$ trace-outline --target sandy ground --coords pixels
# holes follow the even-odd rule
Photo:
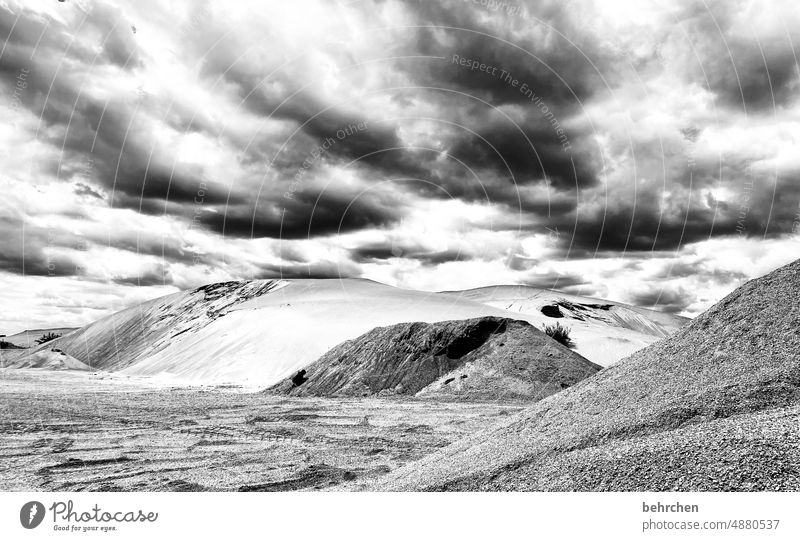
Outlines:
[[[335,489],[345,482],[373,480],[521,409],[523,404],[429,402],[416,400],[287,398],[245,393],[235,387],[159,387],[140,379],[106,374],[0,369],[0,491],[79,491],[282,490]]]

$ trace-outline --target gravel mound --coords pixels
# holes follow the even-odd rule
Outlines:
[[[798,462],[798,407],[800,400],[800,266],[799,260],[737,289],[678,333],[641,351],[573,387],[540,402],[502,424],[468,438],[386,476],[374,489],[404,490],[800,490],[800,466]]]
[[[600,368],[554,340],[526,322],[498,317],[479,318],[431,323],[405,323],[374,329],[353,340],[347,341],[332,349],[306,368],[302,377],[273,386],[268,392],[296,396],[351,396],[402,395],[432,398],[480,400],[513,399],[530,400],[540,399],[558,392],[597,372]]]

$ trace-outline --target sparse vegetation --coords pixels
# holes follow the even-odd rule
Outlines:
[[[52,332],[48,332],[44,334],[39,338],[35,340],[35,342],[40,345],[51,341],[61,336],[62,335],[58,334]]]
[[[570,337],[571,328],[563,325],[557,322],[553,325],[545,325],[544,332],[553,339],[565,346],[571,348],[575,347],[575,344]]]

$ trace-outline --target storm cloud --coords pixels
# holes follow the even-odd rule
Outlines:
[[[131,299],[136,291],[168,291],[219,279],[356,276],[443,290],[505,282],[553,287],[692,315],[713,300],[695,293],[702,282],[718,293],[796,254],[800,199],[798,39],[800,16],[789,0],[758,7],[743,3],[682,1],[667,9],[588,0],[505,3],[379,0],[342,4],[310,1],[301,8],[276,2],[122,3],[114,1],[25,3],[15,0],[0,6],[0,105],[7,120],[0,130],[5,208],[0,213],[0,278],[13,285],[22,277],[47,277],[52,284],[83,283],[106,288],[115,299]],[[723,263],[720,248],[747,252],[739,266]]]

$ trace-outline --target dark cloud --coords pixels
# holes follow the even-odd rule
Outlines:
[[[547,289],[553,289],[564,290],[571,287],[579,286],[583,286],[587,284],[586,280],[575,274],[564,274],[552,272],[551,273],[530,275],[523,279],[522,283],[529,286]]]
[[[508,183],[526,184],[546,181],[558,190],[576,190],[596,185],[599,166],[593,158],[593,150],[588,147],[577,153],[573,144],[567,138],[568,149],[549,123],[542,121],[516,126],[507,121],[495,121],[481,127],[477,130],[481,137],[476,137],[465,132],[452,141],[449,153],[473,167],[481,169],[492,168],[497,175]]]
[[[652,290],[644,293],[634,294],[632,298],[632,305],[655,309],[664,312],[676,314],[686,309],[693,301],[692,297],[681,292],[670,290],[655,286]]]
[[[277,67],[267,78],[262,70],[255,71],[241,60],[241,52],[247,45],[237,43],[236,37],[226,35],[224,42],[206,55],[201,73],[209,83],[222,80],[234,89],[243,107],[260,117],[289,123],[292,127],[280,145],[255,143],[248,150],[250,160],[267,161],[280,168],[283,173],[290,176],[303,166],[303,162],[311,159],[311,152],[320,152],[325,159],[336,163],[357,161],[356,166],[370,167],[385,176],[398,177],[427,178],[429,170],[421,165],[418,154],[406,147],[397,134],[397,127],[391,124],[372,120],[360,110],[358,102],[326,103],[315,96],[317,81],[294,80],[287,74],[285,66]]]
[[[97,205],[139,212],[143,224],[154,217],[202,228],[210,247],[221,237],[297,240],[271,254],[283,262],[258,268],[262,276],[311,277],[359,276],[360,265],[406,258],[426,267],[483,257],[480,248],[431,250],[423,240],[352,247],[341,266],[302,249],[302,239],[381,228],[388,238],[400,220],[415,215],[428,200],[453,198],[472,203],[493,204],[492,224],[471,222],[464,236],[482,229],[545,233],[558,230],[559,256],[619,258],[622,252],[673,251],[686,244],[720,236],[778,237],[795,228],[800,189],[798,171],[762,172],[774,155],[730,156],[709,157],[716,134],[693,104],[706,86],[724,107],[745,107],[757,122],[767,121],[773,101],[780,108],[792,104],[799,80],[791,40],[799,37],[796,24],[767,39],[741,33],[742,5],[721,2],[678,8],[679,29],[656,28],[652,41],[624,36],[644,51],[622,56],[591,28],[592,8],[583,13],[572,2],[520,2],[525,15],[462,0],[436,2],[403,1],[402,32],[391,25],[377,32],[344,32],[345,43],[326,51],[327,35],[312,43],[294,44],[283,31],[254,16],[253,28],[200,8],[174,44],[191,78],[177,70],[173,90],[156,80],[163,63],[146,48],[145,31],[134,34],[123,10],[104,2],[95,4],[85,19],[37,15],[31,10],[0,10],[0,37],[5,43],[0,63],[0,85],[10,95],[24,74],[25,89],[16,98],[33,119],[42,157],[33,161],[31,177],[66,182],[81,204],[59,217],[90,220]],[[77,235],[26,227],[24,240],[12,232],[21,228],[19,217],[10,215],[2,224],[0,269],[14,273],[79,275],[78,265],[64,256],[48,257],[73,246]],[[104,244],[98,233],[86,242],[169,262],[197,263],[182,239],[135,231],[113,231]],[[612,121],[625,120],[625,104],[612,103],[617,96],[630,101],[635,114],[637,86],[665,95],[686,91],[687,110],[654,110],[654,120],[630,126],[632,137]],[[540,288],[592,289],[576,275],[534,274],[539,258],[509,255],[505,265]],[[110,283],[152,285],[172,282],[168,267],[116,277]],[[214,151],[187,162],[176,148],[186,140]],[[678,294],[639,298],[676,311],[686,304]],[[212,247],[201,263],[234,272],[238,269]],[[385,2],[347,5],[366,18],[385,14]],[[738,276],[694,270],[700,278],[725,284]],[[721,130],[738,131],[739,114],[718,117]],[[674,89],[653,88],[669,78],[648,79],[675,69]],[[692,268],[677,266],[663,278],[688,276]],[[66,14],[78,9],[75,2],[52,3]],[[690,171],[686,164],[693,147],[703,150]],[[153,94],[137,94],[138,81],[150,81]],[[344,90],[330,98],[327,75]],[[158,31],[160,14],[140,28]],[[384,97],[391,115],[370,105]],[[308,171],[298,188],[292,182],[299,170]],[[340,179],[337,166],[352,162],[351,169]],[[253,45],[254,28],[260,43],[272,44],[268,50]],[[406,148],[406,140],[434,150]],[[220,179],[209,179],[210,171],[225,170]],[[269,251],[277,243],[251,243]],[[657,48],[671,56],[658,63]],[[489,68],[473,71],[472,61]]]
[[[284,103],[269,110],[255,110],[257,114],[266,115],[291,121],[297,124],[301,131],[320,146],[328,142],[328,149],[324,152],[326,157],[341,162],[357,160],[359,165],[370,166],[380,171],[395,177],[427,177],[429,171],[419,166],[419,160],[415,155],[398,137],[395,126],[380,122],[371,122],[359,114],[352,114],[319,102],[301,93]],[[292,164],[296,167],[303,164]]]
[[[452,249],[430,250],[419,244],[395,243],[386,242],[382,243],[373,243],[350,250],[351,259],[357,263],[364,263],[385,261],[394,258],[400,258],[417,261],[424,265],[433,266],[443,263],[458,261],[465,261],[473,259],[473,255],[462,250]]]
[[[59,79],[71,78],[70,67],[82,65],[91,65],[93,69],[99,70],[105,66],[112,65],[131,70],[144,64],[139,55],[130,27],[130,22],[123,17],[121,10],[104,3],[94,3],[86,16],[80,15],[76,27],[71,27],[60,20],[46,14],[40,14],[23,9],[19,11],[0,9],[0,40],[4,43],[3,54],[0,58],[0,73],[4,82],[13,82],[20,70],[30,71],[31,77],[39,80],[39,84],[33,86],[31,92],[26,92],[26,99],[32,101],[31,93],[47,93],[50,81],[57,85]],[[72,39],[77,31],[83,38],[88,37],[91,45],[86,43],[84,39]],[[65,6],[64,9],[80,13],[77,7]],[[68,62],[65,66],[62,59]]]
[[[93,182],[101,184],[110,194],[110,202],[112,206],[146,211],[153,202],[193,203],[201,193],[203,202],[209,204],[242,201],[246,196],[236,193],[230,194],[215,187],[205,175],[202,167],[178,163],[175,156],[167,149],[160,147],[147,133],[147,124],[142,123],[127,103],[119,101],[101,103],[84,96],[77,101],[68,130],[55,119],[48,116],[44,118],[65,129],[62,133],[65,156],[75,163],[89,163],[87,174]]]
[[[4,81],[14,82],[20,73],[24,73],[26,88],[20,95],[20,103],[40,118],[39,140],[63,151],[53,173],[64,179],[77,171],[81,177],[82,193],[89,195],[98,193],[92,184],[105,188],[110,194],[110,202],[113,206],[136,209],[149,208],[153,201],[193,202],[201,185],[206,182],[201,168],[178,164],[171,150],[159,147],[149,132],[152,128],[145,115],[138,113],[135,101],[121,96],[101,101],[81,90],[90,74],[64,68],[58,59],[68,53],[72,61],[82,61],[98,71],[104,62],[96,56],[91,57],[63,37],[73,30],[53,19],[42,19],[23,11],[18,18],[0,9],[0,39],[7,38],[7,46],[0,61],[0,69]],[[99,5],[90,11],[84,30],[90,37],[95,30],[97,42],[103,46],[109,61],[131,67],[130,59],[137,59],[129,22],[120,19],[118,10]],[[206,203],[221,203],[229,200],[228,195],[216,190],[206,189],[205,199]],[[31,43],[32,36],[42,37]],[[132,88],[130,99],[136,95]],[[11,32],[15,19],[17,24]]]
[[[137,275],[121,276],[113,278],[111,282],[121,285],[131,285],[144,287],[148,286],[163,285],[170,285],[173,283],[171,274],[165,267],[160,268],[147,271]]]
[[[731,235],[736,233],[736,221],[732,218],[714,217],[714,210],[699,206],[689,207],[685,214],[660,213],[657,203],[658,194],[640,193],[637,200],[641,204],[634,207],[623,204],[594,211],[581,212],[576,227],[574,218],[563,216],[558,224],[560,234],[559,241],[564,248],[571,247],[571,257],[583,257],[603,254],[614,255],[629,251],[650,251],[673,250],[683,245],[708,238],[712,235]]]
[[[405,4],[423,27],[416,30],[416,46],[420,54],[445,57],[445,64],[421,63],[412,65],[417,79],[421,84],[459,90],[479,97],[497,106],[512,104],[530,104],[532,100],[519,90],[523,84],[564,117],[599,91],[605,91],[603,76],[610,77],[615,69],[615,59],[592,34],[581,30],[569,13],[575,7],[562,2],[548,1],[525,4],[526,17],[488,17],[485,7],[467,2],[453,0],[449,2],[409,2]],[[479,71],[459,63],[460,59],[473,60],[498,69]],[[520,84],[513,85],[515,78]]]
[[[686,160],[672,148],[660,155],[656,153],[658,146],[640,145],[636,147],[634,166],[639,176],[656,179],[665,174],[665,181],[620,183],[612,186],[606,194],[591,194],[591,202],[564,212],[554,212],[546,224],[559,230],[559,243],[565,249],[570,248],[570,257],[616,256],[627,251],[673,251],[688,244],[717,237],[736,236],[755,238],[776,238],[790,234],[800,200],[800,171],[787,171],[779,174],[744,158],[733,156],[720,161],[711,159],[699,160],[689,168]],[[733,195],[726,200],[715,200],[712,190],[725,186]]]
[[[15,215],[12,208],[9,212],[0,214],[0,231],[4,231],[0,238],[0,271],[21,275],[36,276],[79,276],[83,274],[81,266],[71,258],[61,254],[49,253],[53,248],[57,248],[65,244],[63,233],[53,230],[45,230],[30,226],[26,228],[21,215]]]
[[[666,265],[655,275],[655,278],[662,279],[671,279],[691,277],[698,277],[707,281],[725,285],[740,281],[746,278],[745,274],[739,271],[728,271],[715,268],[708,270],[704,264],[704,261],[695,261],[689,262],[681,261],[677,261]]]
[[[330,191],[321,192],[301,190],[293,194],[292,198],[278,197],[260,201],[257,206],[250,204],[233,205],[219,208],[217,212],[207,212],[202,214],[200,221],[211,230],[231,237],[248,238],[270,238],[299,239],[331,235],[368,228],[385,226],[399,219],[404,211],[398,201],[373,193],[361,195]]]
[[[403,3],[421,27],[414,29],[404,51],[445,58],[398,64],[418,86],[413,93],[437,105],[440,115],[468,128],[440,135],[449,154],[480,173],[487,188],[498,201],[514,203],[520,195],[502,187],[548,181],[559,190],[582,189],[596,185],[600,164],[591,134],[569,122],[596,94],[608,92],[602,76],[613,78],[618,59],[590,33],[583,31],[570,16],[571,6],[558,2],[538,2],[534,5],[524,4],[524,14],[505,17],[499,11],[489,18],[486,7],[468,2],[409,2]],[[430,176],[456,197],[470,199],[482,197],[479,191],[463,187],[470,175],[464,170],[453,175],[452,170]],[[473,63],[486,65],[485,69],[472,70]],[[492,107],[504,108],[502,113]]]
[[[77,182],[74,187],[74,191],[77,195],[86,196],[101,200],[104,200],[104,198],[97,190],[90,186],[81,182]]]
[[[143,233],[133,234],[126,232],[110,232],[106,244],[99,239],[93,239],[98,246],[104,246],[145,256],[153,256],[171,262],[190,263],[195,259],[195,255],[182,247],[180,241],[172,237],[159,237],[154,234]]]
[[[25,221],[20,209],[10,208],[0,213],[0,258],[0,270],[18,275],[59,276],[89,276],[95,274],[94,260],[85,255],[93,248],[109,248],[134,253],[138,255],[157,257],[165,262],[194,263],[197,255],[181,245],[181,240],[170,236],[160,236],[157,232],[116,229],[105,224],[95,223],[95,228],[87,227],[85,234],[57,226],[48,228]],[[75,209],[68,207],[50,216],[57,219],[75,219],[93,223],[90,209]],[[150,274],[144,274],[142,280],[147,283],[152,281]],[[210,255],[205,258],[205,263],[215,263],[214,257]],[[169,274],[165,272],[160,272],[162,281]]]
[[[741,20],[752,16],[744,11],[752,8],[745,3],[716,1],[702,4],[689,4],[679,16],[680,31],[673,36],[674,40],[684,41],[688,35],[692,41],[692,48],[684,60],[687,70],[686,74],[691,80],[708,88],[716,95],[721,105],[752,112],[775,108],[781,108],[795,101],[800,80],[794,44],[800,42],[800,31],[797,27],[797,16],[789,17],[784,21],[774,19],[779,12],[761,12],[768,22],[771,18],[776,24],[785,23],[784,31],[758,36],[756,27],[742,26]]]
[[[393,246],[389,243],[382,243],[380,244],[371,244],[354,249],[350,251],[351,258],[358,263],[381,261],[387,260],[393,258],[399,257],[404,254],[404,250],[398,246]]]
[[[70,258],[60,255],[48,256],[39,247],[33,247],[33,249],[24,253],[20,251],[4,252],[0,257],[0,271],[26,276],[43,276],[62,277],[79,276],[83,275],[80,265]]]

